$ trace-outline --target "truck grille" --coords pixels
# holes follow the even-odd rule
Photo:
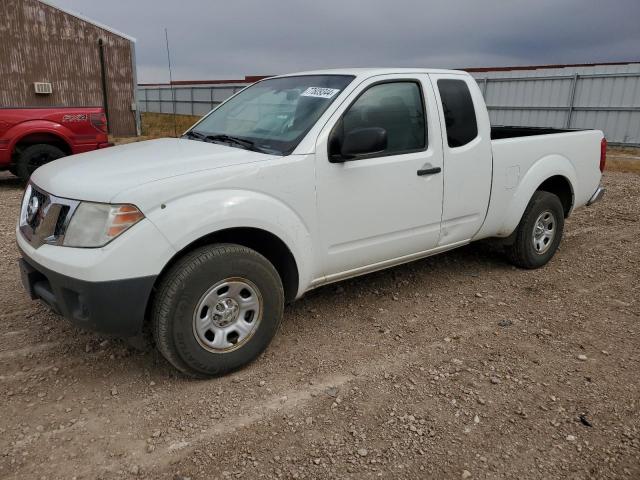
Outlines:
[[[67,205],[63,205],[60,210],[56,224],[54,230],[54,236],[58,237],[65,234],[67,223],[68,225],[67,219],[71,220],[69,213],[71,208]]]
[[[30,183],[26,189],[21,208],[19,228],[24,238],[36,249],[44,244],[61,245],[64,239],[65,232],[72,215],[80,202],[56,197],[45,192]]]
[[[39,206],[36,212],[31,218],[27,218],[27,222],[30,227],[34,229],[38,226],[41,220],[40,214],[45,205],[49,200],[47,195],[33,188],[31,194],[30,203],[34,197]]]

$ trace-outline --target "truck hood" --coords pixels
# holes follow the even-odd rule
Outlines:
[[[100,202],[110,202],[118,193],[147,183],[182,175],[208,170],[271,159],[277,156],[222,145],[184,139],[165,138],[128,144],[62,158],[37,169],[32,176],[31,181],[40,188],[56,196],[73,199]]]

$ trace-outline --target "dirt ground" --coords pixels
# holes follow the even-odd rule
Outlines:
[[[351,478],[480,478],[565,479],[640,478],[640,175],[612,172],[604,178],[608,193],[600,204],[577,211],[567,222],[561,250],[547,267],[533,272],[512,268],[493,245],[484,243],[313,291],[286,310],[284,323],[273,344],[254,364],[232,375],[208,381],[189,380],[177,375],[155,351],[139,353],[119,341],[76,329],[27,298],[19,281],[14,229],[22,189],[8,174],[0,179],[0,479],[76,479]]]

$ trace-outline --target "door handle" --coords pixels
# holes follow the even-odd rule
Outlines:
[[[417,175],[420,176],[430,175],[437,174],[441,172],[441,167],[431,167],[433,168],[428,168],[420,169],[417,171]]]

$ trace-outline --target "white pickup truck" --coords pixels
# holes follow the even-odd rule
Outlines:
[[[543,267],[555,253],[563,232],[564,220],[575,208],[590,204],[602,197],[601,174],[605,165],[606,142],[601,131],[491,126],[481,92],[471,75],[457,71],[416,69],[355,69],[318,71],[274,77],[252,85],[221,104],[178,139],[151,140],[64,158],[36,170],[26,190],[17,227],[22,279],[28,292],[80,326],[126,337],[140,334],[148,326],[159,349],[171,364],[188,375],[203,377],[221,374],[246,364],[266,348],[278,329],[285,303],[316,287],[435,254],[488,237],[501,239],[512,262],[523,268]]]

